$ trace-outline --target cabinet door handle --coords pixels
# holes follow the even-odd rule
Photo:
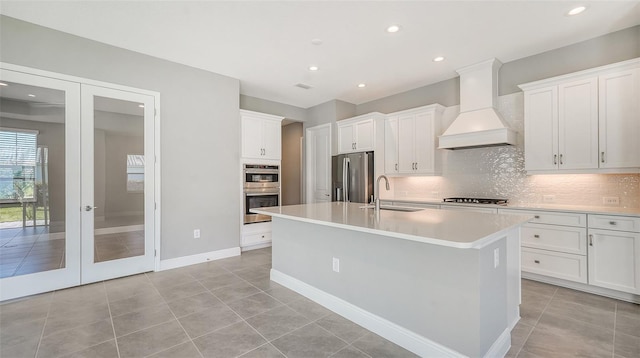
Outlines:
[[[538,264],[541,262],[538,260],[534,260],[534,263]]]
[[[614,221],[610,221],[609,224],[613,226],[617,225],[617,222]]]
[[[555,165],[559,164],[557,162],[557,154],[554,154],[553,164]]]
[[[536,219],[540,219],[540,216],[539,215],[535,215],[534,218]]]
[[[534,238],[539,238],[541,237],[537,234],[534,234]]]
[[[395,166],[395,170],[398,171],[398,165],[396,162]]]
[[[605,151],[601,152],[601,162],[604,163],[605,163],[605,152],[603,152]]]
[[[415,169],[418,170],[418,162],[416,162],[415,165]]]
[[[589,246],[593,246],[593,236],[591,233],[589,236]]]
[[[563,165],[563,154],[560,154],[559,159],[560,157],[560,165]]]

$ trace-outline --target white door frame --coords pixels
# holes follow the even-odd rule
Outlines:
[[[306,129],[305,134],[305,203],[309,204],[315,202],[314,195],[313,184],[315,180],[315,176],[313,174],[312,164],[315,162],[314,157],[316,153],[313,147],[315,132],[327,128],[329,136],[329,141],[328,145],[329,155],[328,162],[331,163],[332,139],[332,127],[331,123],[328,123],[312,127]],[[327,179],[327,183],[331,183],[331,170],[326,173]]]
[[[0,62],[0,68],[28,75],[40,76],[44,79],[59,80],[72,82],[77,85],[84,84],[143,94],[154,97],[154,145],[155,161],[154,165],[155,183],[153,190],[155,199],[154,228],[154,242],[155,250],[154,271],[160,271],[161,243],[161,144],[160,120],[161,116],[160,93],[158,92],[120,85],[74,76],[17,65],[4,62]],[[80,280],[78,269],[78,278],[72,282],[64,282],[64,286],[49,287],[45,285],[38,285],[36,291],[22,287],[17,292],[24,292],[10,297],[3,293],[4,289],[0,291],[0,301],[4,300],[66,287],[70,287],[79,284]],[[77,196],[67,200],[67,205],[72,205],[77,209],[80,204],[80,186],[78,181],[76,186],[67,190],[66,195],[69,195],[71,189],[77,190]],[[72,106],[73,103],[68,103],[67,110],[72,112],[80,121],[80,96],[78,92],[77,105]],[[13,285],[9,277],[1,280],[3,288]],[[76,162],[80,162],[79,152],[76,147],[67,147],[67,151],[75,152],[78,157]],[[76,173],[67,173],[67,178],[69,174],[79,180],[80,172]],[[78,247],[77,264],[80,265],[80,248]],[[77,230],[80,231],[79,215],[78,214]],[[72,129],[78,131],[79,136],[80,127]],[[52,286],[56,280],[49,280]],[[66,266],[74,264],[67,261]],[[69,185],[68,179],[65,185]],[[79,233],[77,240],[80,240]]]

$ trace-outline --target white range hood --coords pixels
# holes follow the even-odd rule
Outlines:
[[[509,145],[516,145],[516,132],[508,126],[496,108],[497,96],[497,74],[502,63],[495,58],[457,70],[460,77],[460,114],[439,138],[439,149],[463,149]]]

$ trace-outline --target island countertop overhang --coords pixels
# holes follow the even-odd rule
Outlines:
[[[251,209],[252,212],[268,215],[274,217],[340,228],[429,244],[465,249],[480,249],[500,239],[510,230],[523,224],[533,217],[523,215],[503,215],[456,211],[429,209],[412,212],[405,212],[382,210],[377,214],[374,209],[363,209],[363,203],[328,202],[324,203],[307,204]]]

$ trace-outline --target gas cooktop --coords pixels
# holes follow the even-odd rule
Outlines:
[[[509,199],[501,199],[479,198],[457,197],[451,197],[449,198],[444,198],[442,202],[460,203],[483,204],[506,205]]]

